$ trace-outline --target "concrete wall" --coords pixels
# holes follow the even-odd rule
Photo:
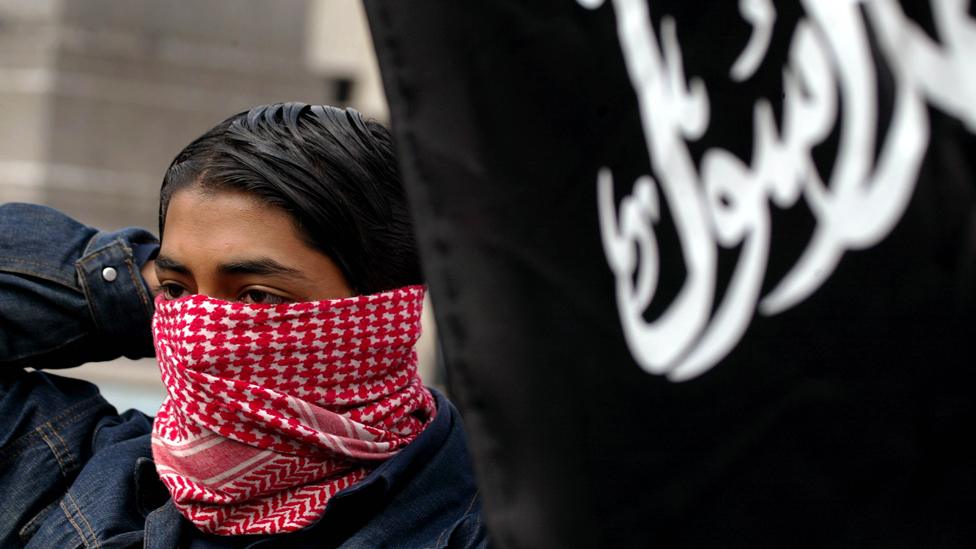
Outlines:
[[[305,22],[310,10],[307,0],[214,0],[162,2],[154,0],[76,0],[35,2],[2,0],[0,6],[0,127],[0,201],[29,200],[53,205],[88,223],[106,228],[134,225],[156,227],[156,195],[162,173],[174,155],[192,139],[230,114],[257,104],[286,100],[333,102],[333,77],[313,70],[307,62]]]

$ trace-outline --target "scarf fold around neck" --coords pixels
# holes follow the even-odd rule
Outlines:
[[[153,424],[152,445],[157,470],[180,512],[202,531],[222,535],[281,533],[308,527],[322,516],[327,501],[339,491],[355,483],[412,441],[435,416],[434,401],[417,374],[414,345],[419,335],[424,287],[410,286],[382,293],[334,300],[276,305],[251,305],[195,296],[169,301],[157,298],[153,327],[157,357],[168,394]]]

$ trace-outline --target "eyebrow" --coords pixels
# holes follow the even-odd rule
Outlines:
[[[241,275],[248,274],[252,275],[281,276],[291,278],[305,278],[299,270],[283,265],[269,258],[255,258],[257,259],[238,260],[222,264],[218,266],[218,271],[224,274],[233,275]]]
[[[155,260],[155,264],[157,268],[174,272],[185,275],[190,275],[190,272],[188,268],[182,264],[164,255],[158,255]]]
[[[223,274],[230,275],[252,275],[275,276],[300,279],[305,278],[301,271],[284,265],[270,258],[247,259],[236,260],[218,265],[218,271]],[[156,265],[161,269],[175,272],[187,276],[191,275],[190,269],[179,262],[167,256],[159,255],[156,259]]]

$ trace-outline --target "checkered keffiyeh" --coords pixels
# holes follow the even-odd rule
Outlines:
[[[435,416],[434,401],[417,375],[414,345],[419,335],[424,287],[412,286],[377,294],[326,301],[275,305],[251,305],[195,296],[169,301],[158,298],[153,326],[157,357],[168,395],[155,420],[151,439],[158,473],[169,490],[178,509],[202,531],[223,535],[291,532],[309,525],[321,517],[329,497],[359,480],[414,439]]]

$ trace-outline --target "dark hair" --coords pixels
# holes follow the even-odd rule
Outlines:
[[[165,218],[170,199],[177,190],[192,186],[214,191],[227,190],[243,191],[291,214],[299,233],[309,245],[327,255],[339,266],[351,287],[362,295],[423,282],[408,206],[388,130],[376,121],[366,120],[356,110],[294,103],[283,103],[256,107],[227,119],[188,145],[169,165],[160,190],[159,235],[163,237]]]

